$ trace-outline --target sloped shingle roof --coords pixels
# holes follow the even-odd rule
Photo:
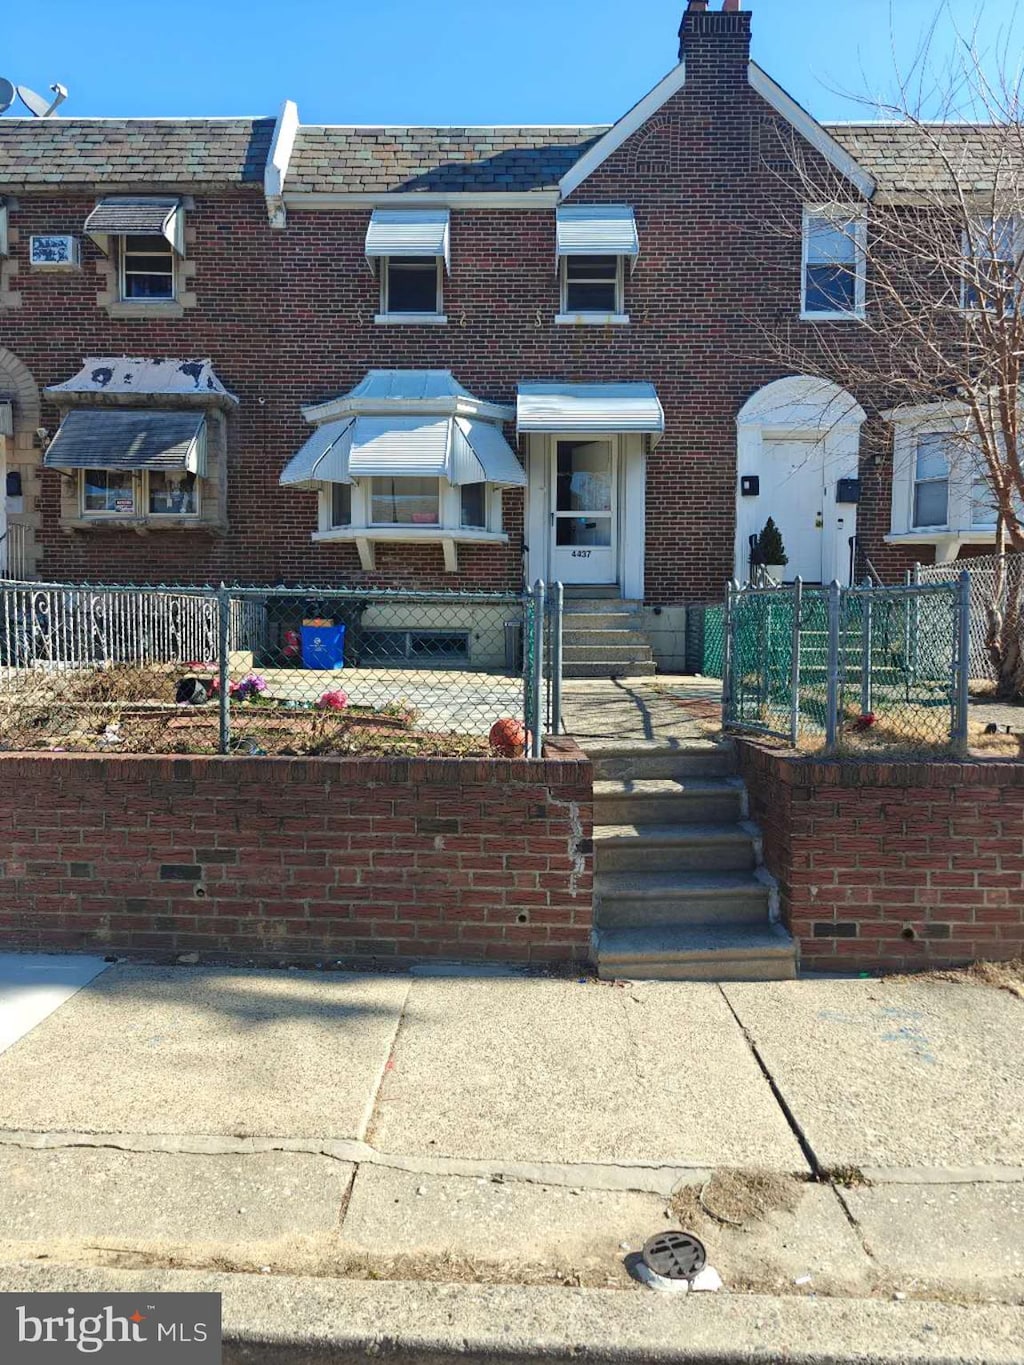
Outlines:
[[[827,130],[877,182],[880,194],[920,194],[947,193],[958,187],[982,192],[993,187],[998,179],[1004,183],[1012,176],[1019,184],[1024,172],[1024,132],[999,126],[958,124],[920,126],[910,123],[825,124]]]
[[[563,175],[606,130],[606,126],[492,127],[359,127],[307,125],[298,132],[286,182],[287,191],[363,193],[433,191],[529,191],[555,188]]]
[[[0,185],[19,186],[73,185],[226,184],[261,183],[274,128],[273,118],[221,119],[42,119],[0,118]]]

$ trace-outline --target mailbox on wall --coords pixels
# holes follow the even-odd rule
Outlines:
[[[836,500],[837,504],[859,504],[860,496],[860,480],[856,477],[837,480]]]
[[[741,496],[746,497],[755,496],[759,496],[759,476],[741,476],[740,484],[741,488]]]

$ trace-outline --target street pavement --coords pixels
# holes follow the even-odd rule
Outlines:
[[[179,1276],[220,1277],[229,1316],[265,1323],[253,1304],[299,1291],[308,1283],[360,1296],[360,1286],[427,1297],[455,1285],[470,1304],[512,1305],[529,1290],[550,1306],[568,1289],[619,1305],[585,1311],[629,1318],[623,1341],[669,1308],[628,1276],[627,1263],[650,1235],[684,1221],[705,1240],[739,1329],[743,1307],[777,1329],[761,1342],[778,1350],[812,1309],[821,1323],[849,1317],[851,1333],[883,1360],[905,1324],[904,1359],[976,1358],[961,1348],[964,1334],[988,1343],[979,1359],[1024,1359],[1020,1304],[1024,1298],[1024,1069],[1018,1044],[1024,1001],[1006,991],[957,980],[811,980],[763,984],[609,983],[507,972],[392,975],[147,966],[52,957],[47,970],[65,994],[42,1007],[20,980],[40,976],[39,958],[0,957],[0,1017],[7,1021],[0,1061],[0,1289],[98,1284],[143,1273],[152,1289]],[[759,1212],[716,1208],[715,1180],[727,1176],[782,1191]],[[693,1327],[726,1310],[702,1307]]]

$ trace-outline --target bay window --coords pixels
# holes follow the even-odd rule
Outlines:
[[[371,525],[419,526],[436,526],[440,524],[440,487],[438,478],[374,476],[371,485]]]

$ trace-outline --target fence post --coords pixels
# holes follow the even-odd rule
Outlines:
[[[726,584],[726,594],[723,613],[723,689],[722,704],[723,728],[728,728],[733,721],[734,699],[733,679],[734,661],[735,595],[739,590],[737,581],[733,580]]]
[[[564,585],[557,581],[553,586],[551,601],[552,612],[551,627],[551,728],[554,735],[563,734],[562,711],[563,635],[564,603]]]
[[[834,579],[828,587],[828,624],[826,726],[826,747],[831,750],[836,745],[838,733],[840,625],[842,599],[839,581]]]
[[[545,583],[539,578],[534,585],[534,653],[533,657],[531,710],[534,721],[532,732],[531,756],[539,759],[542,754],[543,699],[546,596]]]
[[[960,575],[957,590],[957,613],[956,672],[954,682],[954,695],[955,699],[952,738],[954,746],[961,754],[966,752],[968,741],[970,662],[971,592],[971,574],[965,569]]]
[[[790,700],[790,736],[793,747],[797,746],[799,736],[800,720],[801,639],[803,584],[801,576],[797,575],[793,587],[793,617],[791,659]]]
[[[873,689],[872,666],[873,644],[873,605],[870,586],[866,584],[862,599],[862,641],[861,674],[861,715],[865,716],[873,712]]]
[[[230,670],[229,665],[231,597],[226,585],[222,582],[217,594],[218,612],[218,664],[219,748],[221,754],[228,754],[230,750]]]

